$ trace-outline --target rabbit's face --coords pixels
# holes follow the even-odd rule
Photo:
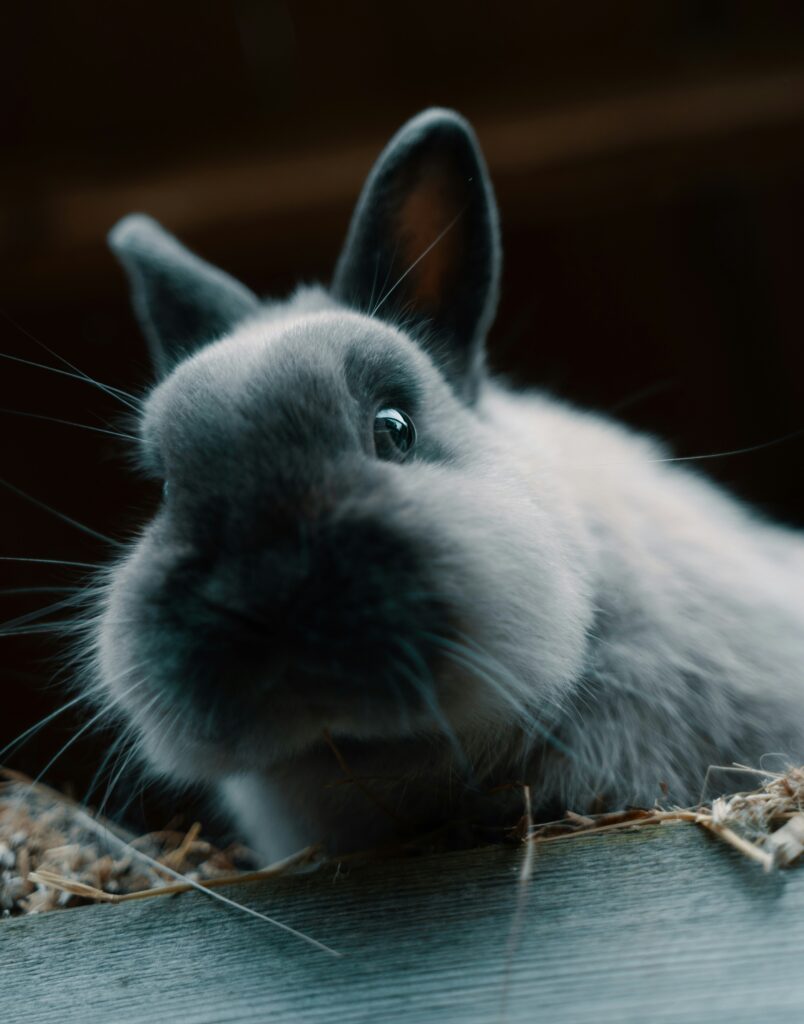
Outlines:
[[[572,559],[560,498],[545,464],[536,496],[526,466],[484,400],[483,344],[496,304],[499,264],[496,210],[481,156],[468,126],[454,114],[433,110],[406,125],[381,156],[364,189],[329,293],[312,290],[278,306],[262,306],[244,286],[195,257],[145,217],[129,218],[114,230],[111,241],[133,281],[133,299],[162,378],[146,403],[141,429],[144,461],[167,484],[162,508],[111,576],[96,642],[99,677],[140,728],[153,763],[189,779],[274,766],[332,738],[347,737],[368,745],[394,738],[448,737],[464,748],[474,733],[488,755],[490,728],[501,738],[546,716],[579,670],[585,629],[582,581]]]
[[[456,459],[470,417],[412,342],[378,322],[344,312],[308,316],[286,325],[253,325],[186,361],[150,395],[142,426],[144,459],[166,483],[163,506],[113,580],[104,629],[103,675],[131,685],[120,656],[144,667],[136,674],[147,680],[130,698],[147,716],[146,735],[181,712],[181,734],[214,745],[225,762],[267,761],[320,737],[323,729],[378,737],[423,727],[436,696],[433,680],[439,676],[439,644],[460,625],[439,585],[440,552],[401,478],[418,462],[447,465]]]
[[[182,363],[149,397],[142,424],[143,457],[149,469],[167,483],[162,508],[111,580],[99,650],[101,670],[141,726],[146,747],[163,769],[189,777],[269,766],[321,741],[324,733],[368,740],[464,729],[500,704],[483,673],[499,674],[476,653],[510,665],[503,637],[523,629],[545,631],[544,615],[557,605],[547,560],[552,539],[524,536],[530,499],[475,411],[461,402],[413,340],[391,327],[357,314],[335,311],[251,324]],[[542,579],[545,602],[522,610],[521,589],[528,577]],[[549,694],[555,685],[554,644],[544,660],[542,685]],[[520,569],[511,576],[512,544]]]

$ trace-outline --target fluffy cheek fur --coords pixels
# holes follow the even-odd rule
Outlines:
[[[175,652],[165,651],[159,630],[149,619],[148,594],[168,569],[170,561],[164,548],[155,542],[153,523],[128,554],[110,573],[102,593],[101,606],[92,652],[93,686],[125,716],[138,733],[145,762],[155,772],[180,781],[212,780],[231,768],[215,745],[196,736],[190,741],[183,720],[182,707],[172,702],[163,679],[178,662]],[[159,660],[167,654],[167,664]]]
[[[462,627],[457,644],[449,650],[453,661],[480,684],[468,694],[459,694],[447,707],[453,725],[460,729],[483,725],[527,725],[533,714],[549,720],[560,708],[583,669],[593,610],[587,582],[590,569],[587,539],[561,494],[547,485],[535,501],[519,468],[501,453],[491,453],[470,472],[424,464],[404,468],[398,475],[399,504],[406,528],[430,539],[438,560],[435,571],[445,597]]]
[[[458,766],[478,779],[523,761],[529,747],[549,732],[582,669],[592,607],[585,590],[588,561],[585,541],[557,492],[543,491],[538,506],[529,496],[515,466],[490,458],[473,473],[422,463],[399,467],[375,514],[387,517],[393,508],[393,529],[409,537],[428,538],[427,566],[459,628],[454,636],[445,638],[431,707],[401,714],[399,704],[382,692],[368,715],[360,714],[335,690],[324,715],[300,693],[267,691],[264,707],[237,707],[237,680],[232,690],[235,726],[226,728],[222,721],[206,723],[173,677],[186,671],[186,661],[159,618],[167,612],[154,598],[182,553],[165,542],[155,523],[112,575],[96,645],[99,680],[141,733],[145,756],[153,768],[178,780],[218,782],[231,776],[286,776],[283,765],[291,765],[298,784],[318,791],[334,769],[331,754],[321,760],[321,735],[326,727],[339,743],[357,741],[376,771],[390,756],[408,788],[418,778],[422,791],[437,792],[440,780]],[[201,629],[193,640],[201,652],[209,636]],[[264,817],[266,798],[255,813]],[[241,803],[236,786],[232,801]]]

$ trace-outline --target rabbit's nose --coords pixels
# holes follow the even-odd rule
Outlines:
[[[278,522],[269,524],[260,544],[242,550],[237,573],[211,580],[205,594],[231,628],[248,642],[262,637],[266,647],[328,670],[335,663],[365,675],[366,659],[378,663],[401,643],[416,643],[439,616],[434,596],[438,589],[413,541],[386,524],[373,519],[341,516],[314,524]]]

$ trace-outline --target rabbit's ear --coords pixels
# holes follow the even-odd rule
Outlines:
[[[226,333],[238,322],[256,311],[260,307],[257,297],[232,277],[202,260],[184,247],[155,221],[145,215],[135,214],[124,218],[109,232],[109,245],[122,264],[129,279],[134,310],[151,349],[153,360],[160,375],[167,373],[183,358],[201,345]]]
[[[459,395],[472,401],[483,370],[484,340],[496,310],[501,262],[497,210],[486,167],[470,125],[452,110],[430,109],[408,122],[388,144],[369,175],[352,219],[346,242],[336,268],[332,286],[333,295],[340,301],[380,318],[420,327],[418,334]]]

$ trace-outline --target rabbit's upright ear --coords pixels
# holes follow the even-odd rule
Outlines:
[[[430,109],[410,121],[397,133],[377,160],[360,196],[333,279],[332,292],[339,301],[394,322],[419,326],[421,340],[460,396],[471,402],[475,395],[483,369],[484,341],[496,311],[501,263],[497,210],[486,167],[470,125],[452,110]]]
[[[125,217],[109,232],[109,245],[124,267],[130,282],[134,310],[151,349],[153,360],[160,375],[167,373],[182,359],[204,343],[221,336],[259,308],[259,300],[246,287],[227,274],[202,260],[184,247],[155,221],[144,215],[136,214]]]

